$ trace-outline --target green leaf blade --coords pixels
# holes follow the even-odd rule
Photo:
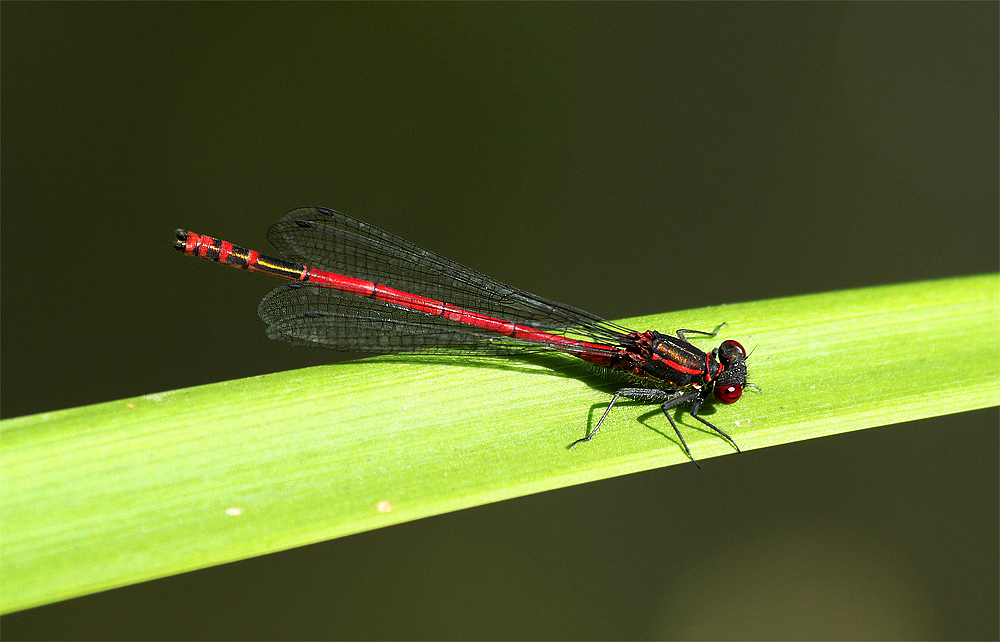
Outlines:
[[[0,423],[0,610],[5,612],[530,493],[686,461],[658,407],[622,403],[593,441],[568,450],[605,408],[616,385],[573,359],[550,356],[524,361],[383,358],[280,373],[8,420]],[[1000,404],[1000,277],[987,275],[729,305],[626,321],[638,329],[710,328],[726,320],[722,338],[737,338],[753,353],[747,365],[761,392],[748,391],[738,404],[708,410],[710,420],[734,436],[744,450]],[[678,414],[684,435],[699,460],[733,452],[724,441]]]

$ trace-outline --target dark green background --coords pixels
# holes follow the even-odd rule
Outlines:
[[[612,318],[720,303],[998,270],[998,49],[998,4],[78,4],[2,3],[2,416],[9,417],[332,361],[337,355],[268,342],[254,310],[270,281],[184,258],[170,249],[174,227],[193,229],[264,250],[266,226],[297,205],[325,205],[353,214],[513,284]],[[537,495],[11,614],[2,619],[3,638],[997,638],[998,630],[998,415],[990,409],[715,459]],[[843,376],[865,376],[864,363],[844,363]]]

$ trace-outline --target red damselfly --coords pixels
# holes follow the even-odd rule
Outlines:
[[[740,450],[733,438],[698,414],[711,393],[722,404],[736,403],[747,384],[746,351],[737,341],[727,340],[707,354],[688,341],[688,335],[716,336],[722,324],[710,332],[682,329],[673,336],[654,331],[636,332],[575,308],[506,285],[359,220],[326,208],[300,208],[290,212],[266,232],[271,244],[292,261],[270,257],[214,238],[177,229],[175,247],[182,252],[227,265],[293,280],[267,294],[259,306],[259,315],[268,326],[267,336],[294,344],[368,353],[467,353],[516,355],[541,350],[564,352],[606,369],[636,386],[619,389],[594,427],[571,446],[592,439],[615,404],[621,397],[660,405],[686,454],[697,464],[669,409],[688,403],[690,415]]]

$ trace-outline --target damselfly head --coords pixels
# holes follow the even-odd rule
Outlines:
[[[714,390],[714,396],[719,403],[732,404],[739,400],[746,385],[747,373],[745,362],[746,358],[746,351],[740,343],[734,340],[727,340],[720,345],[717,352],[719,362],[723,365],[723,370],[716,379]]]
[[[720,361],[727,369],[732,365],[745,361],[747,354],[743,346],[738,342],[734,340],[726,340],[720,346],[718,350],[718,356]]]

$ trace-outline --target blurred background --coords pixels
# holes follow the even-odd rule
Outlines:
[[[273,281],[185,259],[171,249],[173,229],[182,226],[266,251],[265,228],[293,207],[319,204],[349,213],[514,285],[613,319],[720,303],[997,271],[1000,266],[997,3],[366,4],[4,3],[0,36],[2,75],[2,264],[2,417],[11,417],[323,363],[338,355],[269,342],[254,310]],[[10,614],[0,620],[4,639],[592,639],[997,639],[998,587],[998,411],[992,408],[726,457],[544,493]],[[864,364],[844,364],[843,376],[864,376]]]

